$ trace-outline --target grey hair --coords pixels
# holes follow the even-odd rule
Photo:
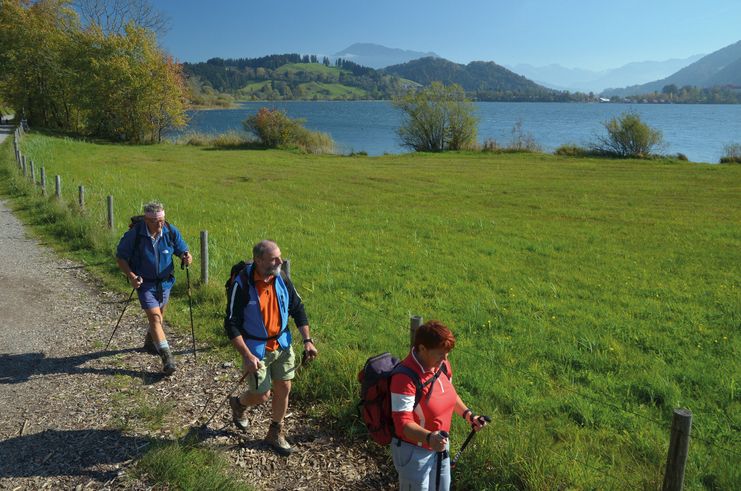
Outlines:
[[[143,208],[144,213],[156,213],[162,211],[164,211],[164,207],[162,203],[156,201],[152,201],[144,205]]]
[[[254,259],[262,257],[268,251],[278,247],[276,242],[270,239],[266,239],[261,241],[254,245],[252,251]]]

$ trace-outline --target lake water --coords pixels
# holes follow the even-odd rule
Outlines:
[[[665,143],[662,153],[682,153],[695,162],[718,162],[726,144],[741,143],[741,105],[618,104],[477,102],[475,106],[479,119],[479,141],[492,138],[504,146],[512,140],[512,128],[520,121],[523,133],[531,135],[546,152],[566,143],[586,145],[605,133],[602,123],[628,110],[636,111],[645,123],[662,131]],[[381,155],[385,153],[402,153],[408,150],[400,146],[396,131],[402,120],[402,114],[387,101],[296,101],[280,102],[262,101],[243,103],[239,109],[198,111],[192,111],[189,127],[183,130],[214,134],[234,130],[242,131],[242,121],[262,107],[284,109],[290,117],[306,119],[306,128],[327,132],[336,141],[340,153],[364,151],[371,155]]]

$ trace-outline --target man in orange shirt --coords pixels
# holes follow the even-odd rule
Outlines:
[[[224,325],[230,341],[243,358],[243,370],[255,376],[248,376],[248,389],[240,395],[230,398],[233,422],[240,429],[245,430],[248,424],[245,414],[247,408],[267,401],[270,397],[272,388],[272,420],[266,439],[279,455],[289,456],[294,450],[285,439],[283,428],[283,419],[287,411],[290,390],[296,367],[291,335],[288,325],[288,316],[292,317],[302,337],[307,360],[313,360],[318,354],[310,335],[308,321],[302,301],[290,279],[281,272],[282,259],[280,249],[274,241],[264,240],[253,246],[253,262],[248,264],[237,276],[228,291],[228,300]]]

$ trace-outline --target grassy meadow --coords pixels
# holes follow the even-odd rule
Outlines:
[[[265,237],[276,240],[291,263],[292,275],[306,304],[320,358],[296,383],[297,396],[310,401],[340,430],[364,434],[354,412],[358,395],[357,372],[368,357],[387,350],[401,357],[407,352],[409,315],[440,319],[451,327],[459,342],[451,355],[456,388],[475,412],[492,415],[493,423],[465,451],[453,476],[458,489],[659,489],[662,482],[673,408],[690,408],[694,418],[685,483],[687,489],[739,489],[741,485],[741,363],[741,166],[566,158],[543,154],[444,153],[372,157],[319,156],[280,151],[228,150],[168,144],[141,146],[90,143],[30,134],[22,141],[23,152],[45,169],[52,196],[54,174],[61,174],[65,204],[58,206],[49,198],[20,196],[28,187],[7,171],[15,166],[9,141],[2,146],[3,193],[16,196],[13,207],[41,230],[123,292],[129,287],[114,270],[113,251],[129,220],[147,200],[158,199],[165,203],[168,219],[182,230],[198,262],[198,231],[209,230],[210,283],[194,290],[197,338],[225,346],[221,318],[225,301],[223,283],[232,264],[248,256],[253,243]],[[179,272],[170,318],[189,331],[185,277]],[[105,195],[114,195],[116,227],[112,234],[105,229]],[[87,206],[82,218],[63,209],[75,209],[78,185],[85,185]],[[469,431],[456,417],[451,448],[455,454]],[[190,276],[200,277],[197,265]]]

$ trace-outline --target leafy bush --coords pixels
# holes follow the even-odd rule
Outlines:
[[[601,154],[626,158],[647,158],[656,150],[663,145],[663,137],[660,131],[652,128],[643,122],[638,114],[634,112],[627,112],[604,123],[604,127],[607,131],[607,136],[598,137],[597,142],[593,145],[592,150]]]
[[[334,151],[334,142],[328,134],[309,130],[303,127],[304,120],[290,118],[284,110],[261,108],[258,112],[243,121],[243,125],[246,130],[255,134],[264,146],[270,148],[297,148],[310,153],[330,153]]]
[[[741,163],[741,144],[729,144],[724,147],[724,155],[720,158],[720,163]]]
[[[403,111],[406,117],[398,132],[403,145],[416,151],[437,152],[447,150],[459,150],[475,148],[477,133],[477,119],[474,114],[474,107],[466,97],[463,88],[456,84],[446,86],[439,82],[433,82],[430,86],[416,91],[409,91],[403,96],[394,99],[393,104]]]

